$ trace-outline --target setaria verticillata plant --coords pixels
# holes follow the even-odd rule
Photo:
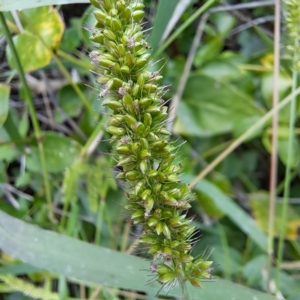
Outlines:
[[[163,79],[159,72],[151,72],[147,70],[151,56],[149,43],[145,40],[141,23],[144,15],[144,6],[140,1],[122,0],[90,0],[97,9],[94,13],[96,22],[92,32],[91,40],[100,45],[90,55],[92,62],[99,67],[100,73],[97,81],[101,86],[100,98],[104,98],[103,105],[109,107],[113,112],[106,130],[110,133],[117,162],[116,166],[121,170],[116,177],[127,182],[127,191],[128,204],[126,208],[130,213],[133,224],[141,224],[144,230],[139,240],[153,257],[150,269],[157,281],[169,288],[177,282],[184,283],[188,280],[193,286],[200,287],[202,278],[210,277],[209,271],[212,262],[200,257],[196,258],[191,255],[192,248],[197,239],[197,235],[191,219],[187,218],[187,211],[190,207],[189,202],[194,198],[187,184],[180,183],[179,174],[183,166],[173,163],[179,148],[171,144],[169,138],[170,133],[165,129],[168,108],[162,99],[165,89],[160,83]]]

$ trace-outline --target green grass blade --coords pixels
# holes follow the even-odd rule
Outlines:
[[[87,0],[0,0],[0,11],[20,10],[23,9],[32,8],[40,6],[55,5],[69,4],[78,3],[88,3],[91,1]]]
[[[164,43],[153,55],[153,58],[155,58],[159,57],[166,48],[190,25],[202,14],[214,5],[217,1],[218,0],[209,0],[204,4],[178,28]]]
[[[7,118],[8,113],[9,109],[9,104],[10,88],[9,86],[2,83],[0,83],[0,128],[4,124]]]
[[[208,181],[203,178],[195,187],[196,190],[200,191],[205,194],[209,195],[214,201],[217,206],[230,218],[232,222],[254,241],[263,251],[267,252],[267,238],[265,234],[261,231],[253,219],[237,204],[214,185]],[[188,182],[191,181],[192,177],[186,177],[185,175],[184,180]]]
[[[281,218],[281,231],[279,237],[278,252],[277,256],[276,275],[276,284],[278,288],[280,284],[280,274],[281,264],[283,259],[283,255],[285,234],[285,230],[287,222],[288,214],[288,199],[290,195],[291,181],[292,162],[293,152],[293,145],[295,137],[294,130],[295,123],[296,117],[296,97],[294,97],[290,104],[290,114],[289,127],[288,148],[287,163],[285,172],[285,176],[283,204],[283,208]],[[295,91],[297,87],[298,77],[298,71],[293,69],[293,82],[292,91]]]
[[[155,16],[153,29],[149,38],[149,42],[152,47],[153,51],[156,51],[157,47],[158,47],[165,30],[179,1],[180,0],[160,0],[157,8]]]
[[[158,283],[146,284],[150,274],[142,269],[149,269],[149,262],[136,257],[127,255],[119,252],[90,244],[30,225],[18,219],[12,217],[1,211],[0,212],[0,248],[8,254],[36,267],[55,273],[66,276],[74,280],[88,283],[92,285],[98,284],[133,290],[143,291],[147,293],[156,293],[161,287]],[[276,300],[272,296],[261,293],[242,286],[219,279],[217,279],[203,283],[203,289],[198,289],[188,286],[192,299],[228,300],[235,299],[251,300],[255,299],[260,300]],[[169,296],[181,296],[181,291],[179,286],[177,286],[169,292]],[[166,294],[166,291],[162,290],[160,294]]]

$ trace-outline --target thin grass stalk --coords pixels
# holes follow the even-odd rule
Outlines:
[[[269,208],[268,223],[268,249],[267,253],[268,257],[267,274],[267,291],[270,292],[271,275],[273,259],[274,251],[274,223],[276,195],[277,177],[278,155],[278,113],[274,113],[272,120],[272,130],[271,153],[270,176]],[[274,61],[273,84],[273,107],[277,106],[279,102],[279,88],[280,56],[280,0],[275,0],[275,11],[274,34]]]
[[[29,111],[33,126],[35,136],[38,146],[39,153],[41,166],[43,177],[45,192],[48,208],[48,214],[50,221],[55,222],[54,212],[53,212],[50,186],[48,173],[46,167],[46,161],[43,143],[42,140],[42,136],[33,102],[30,90],[25,77],[25,74],[15,47],[5,20],[4,16],[2,12],[0,12],[0,22],[2,26],[7,42],[12,52],[20,78],[21,81],[24,88],[24,93],[25,99],[29,108]]]
[[[281,224],[279,237],[278,252],[276,271],[276,288],[278,292],[280,284],[280,269],[283,257],[284,241],[286,230],[288,206],[288,200],[290,192],[291,175],[293,152],[293,145],[295,137],[294,125],[296,120],[296,97],[293,97],[290,107],[289,126],[288,149],[284,188],[283,206],[281,218]],[[300,0],[283,0],[286,8],[286,25],[288,34],[287,37],[286,49],[290,52],[293,72],[293,76],[292,91],[297,90],[298,73],[300,69],[299,57],[300,55],[299,41],[300,37]]]
[[[278,195],[282,193],[284,189],[285,183],[285,179],[284,179],[278,184],[276,192],[277,196]],[[299,171],[296,169],[292,171],[290,177],[290,182],[294,180],[297,176]]]
[[[96,120],[98,120],[96,112],[93,110],[91,105],[87,99],[84,94],[78,86],[73,80],[67,69],[64,66],[58,58],[54,53],[52,50],[52,56],[58,67],[61,71],[70,84],[73,88],[76,93],[79,97],[88,111],[93,117]]]
[[[193,14],[176,30],[153,55],[152,57],[155,58],[159,57],[168,46],[190,25],[202,14],[205,12],[214,5],[216,4],[217,0],[209,0],[204,4]]]
[[[87,70],[96,70],[96,68],[92,65],[89,64],[91,63],[86,62],[83,60],[78,58],[73,55],[70,55],[70,54],[59,49],[57,49],[56,52],[57,56],[68,61],[73,63],[80,67],[81,67]]]
[[[100,245],[101,234],[102,230],[103,219],[105,206],[105,200],[101,198],[99,208],[97,214],[96,228],[95,233],[94,244],[99,245]]]
[[[289,132],[288,141],[288,145],[287,162],[285,172],[284,190],[283,201],[283,206],[282,210],[280,228],[278,250],[276,270],[276,286],[278,290],[280,283],[280,273],[281,265],[283,258],[284,241],[286,229],[287,220],[288,214],[287,216],[288,208],[288,199],[290,194],[291,172],[292,167],[293,147],[294,139],[295,137],[294,128],[296,117],[296,97],[293,98],[290,104]],[[293,69],[292,91],[295,91],[297,87],[298,75],[298,71],[295,69]],[[295,43],[298,44],[298,41]]]

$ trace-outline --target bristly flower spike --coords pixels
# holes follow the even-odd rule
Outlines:
[[[96,21],[91,40],[99,44],[98,49],[91,52],[90,56],[93,64],[98,65],[102,75],[96,81],[103,87],[99,97],[106,97],[102,104],[108,107],[113,111],[109,126],[105,129],[111,134],[118,167],[123,169],[116,177],[128,183],[129,190],[127,194],[128,202],[126,209],[130,211],[133,224],[141,224],[144,229],[139,241],[146,246],[154,261],[151,265],[150,272],[156,276],[156,280],[167,287],[171,287],[177,282],[181,283],[188,281],[196,287],[201,287],[201,279],[210,277],[209,271],[213,262],[199,258],[194,258],[191,253],[194,242],[195,227],[191,224],[193,220],[186,218],[186,212],[190,207],[189,201],[193,200],[193,196],[187,184],[180,183],[179,174],[183,166],[174,164],[174,160],[178,149],[170,143],[168,137],[171,133],[165,129],[168,107],[163,105],[161,99],[165,91],[164,87],[160,85],[162,78],[159,72],[151,72],[147,70],[151,56],[149,52],[150,46],[144,38],[142,24],[144,13],[144,6],[140,1],[122,0],[90,0],[97,9],[94,13]]]
[[[285,4],[287,13],[286,20],[287,32],[288,34],[287,47],[286,47],[290,53],[292,57],[293,65],[294,63],[293,68],[299,72],[300,70],[300,41],[299,43],[300,37],[300,0],[282,0]]]

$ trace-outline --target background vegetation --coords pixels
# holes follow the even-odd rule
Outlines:
[[[10,10],[3,13],[9,32],[12,37],[25,77],[20,76],[16,57],[5,33],[6,26],[0,25],[0,250],[0,298],[7,300],[38,298],[47,299],[164,299],[156,295],[160,288],[158,284],[146,285],[149,263],[128,254],[142,256],[137,244],[140,227],[133,227],[123,207],[126,202],[122,184],[114,179],[113,158],[110,154],[109,136],[104,131],[107,115],[98,97],[99,88],[95,81],[97,68],[91,64],[88,55],[94,46],[87,31],[93,24],[92,6],[80,4],[45,6],[18,11],[17,9],[35,5],[34,1],[0,1],[0,10]],[[225,6],[211,1],[146,0],[146,29],[154,28],[149,33],[149,41],[153,48],[153,71],[163,67],[164,84],[171,86],[166,98],[170,98],[171,116],[178,116],[169,125],[178,144],[182,144],[179,160],[184,166],[183,181],[195,184],[196,199],[190,213],[201,232],[201,239],[194,250],[194,254],[209,253],[214,262],[213,277],[225,278],[204,282],[201,290],[190,288],[193,299],[213,300],[218,299],[274,299],[274,297],[231,283],[236,283],[276,295],[278,299],[300,300],[300,237],[299,132],[298,105],[293,112],[296,117],[293,129],[292,152],[288,152],[290,112],[288,104],[279,113],[278,130],[278,167],[275,210],[271,215],[274,219],[274,244],[268,230],[271,137],[273,130],[270,119],[275,110],[265,116],[272,108],[274,61],[274,1],[228,1]],[[285,18],[286,10],[282,8],[281,37],[282,48],[278,90],[281,99],[288,103],[293,82],[291,58],[286,49],[287,40]],[[288,198],[287,215],[282,217],[285,179],[290,186]],[[276,263],[279,236],[284,239],[283,262]],[[180,296],[179,287],[169,292],[169,297]],[[205,13],[202,5],[215,4],[214,8]],[[215,167],[214,160],[224,151],[223,159]],[[252,128],[245,138],[239,138],[248,128]],[[235,149],[229,146],[238,139]],[[274,258],[268,253],[274,248]],[[286,174],[287,164],[292,172]]]

